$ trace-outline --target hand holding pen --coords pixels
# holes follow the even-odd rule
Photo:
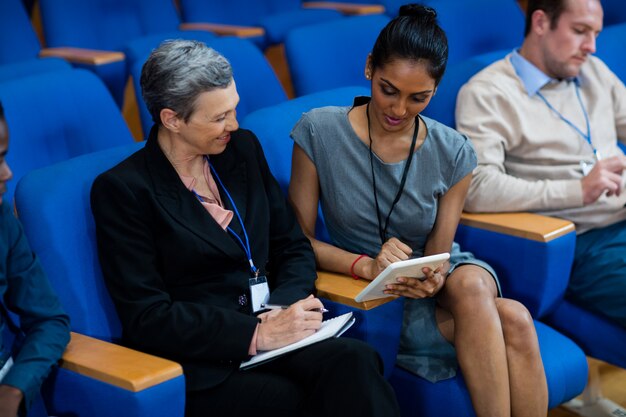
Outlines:
[[[257,350],[269,350],[278,348],[298,341],[314,333],[320,328],[322,320],[322,312],[324,308],[320,300],[310,295],[310,296],[291,305],[286,308],[280,306],[258,315],[261,320],[258,330],[257,341]]]

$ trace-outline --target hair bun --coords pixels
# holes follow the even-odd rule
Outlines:
[[[406,4],[401,6],[399,10],[399,16],[415,17],[427,20],[429,22],[435,22],[437,15],[436,11],[431,7],[420,4]]]

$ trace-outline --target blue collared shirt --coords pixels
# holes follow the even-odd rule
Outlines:
[[[529,96],[531,97],[537,94],[537,92],[547,84],[551,82],[558,81],[550,77],[521,55],[518,50],[514,50],[511,55],[510,59],[513,67],[524,86]],[[574,82],[578,82],[578,78],[573,78]]]

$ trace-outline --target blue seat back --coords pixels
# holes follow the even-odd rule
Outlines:
[[[263,148],[271,171],[286,194],[291,175],[291,161],[293,142],[290,137],[290,132],[303,113],[314,108],[332,105],[345,106],[351,105],[354,97],[369,94],[369,89],[362,87],[346,87],[338,89],[325,91],[293,99],[274,106],[258,110],[250,114],[242,121],[241,126],[251,130],[256,134]],[[330,240],[320,211],[318,215],[318,221],[316,225],[316,235],[318,239],[328,242]]]
[[[167,0],[40,0],[40,4],[44,33],[48,47],[74,47],[110,51],[123,51],[125,44],[133,39],[157,33],[170,33],[178,29],[179,19],[172,1]],[[116,61],[108,64],[84,67],[95,72],[105,83],[111,92],[120,109],[124,102],[124,91],[128,76],[125,62]]]
[[[107,50],[116,50],[121,51],[125,43],[137,37],[162,32],[173,31],[177,29],[180,22],[172,0],[40,0],[40,4],[43,28],[47,46],[67,46]]]
[[[285,51],[289,65],[294,89],[298,96],[341,87],[359,85],[369,88],[370,82],[364,78],[364,71],[367,58],[381,29],[388,23],[389,17],[382,15],[351,17],[295,29],[288,34],[285,43]]]
[[[90,191],[94,178],[142,147],[144,143],[132,142],[127,145],[85,155],[30,172],[18,184],[15,200],[17,212],[33,250],[38,256],[65,309],[70,316],[72,330],[84,334],[108,341],[118,341],[121,336],[121,325],[104,284],[97,255],[94,223],[90,207]]]
[[[219,0],[180,0],[180,6],[182,19],[186,22],[207,22],[238,25],[244,25],[251,26],[258,25],[259,20],[273,13],[271,2],[266,0],[257,0],[253,1],[243,0],[231,0],[226,2]]]
[[[240,121],[249,113],[260,108],[274,105],[286,100],[287,96],[276,75],[260,50],[247,40],[238,38],[217,38],[210,34],[181,32],[179,38],[200,40],[224,55],[232,65],[238,93],[240,97],[240,102],[237,108],[237,115]],[[130,43],[126,49],[130,73],[133,79],[143,132],[146,136],[153,123],[152,119],[141,96],[140,77],[142,68],[152,49],[157,46],[162,39],[157,36],[141,38]]]
[[[457,95],[461,87],[475,74],[490,64],[503,57],[510,51],[505,49],[504,51],[497,51],[472,57],[464,61],[448,66],[434,96],[429,104],[423,112],[424,115],[434,119],[450,127],[455,128],[455,111]]]
[[[605,62],[612,71],[621,79],[623,83],[626,83],[626,23],[609,26],[604,28],[597,40],[596,45],[597,50],[596,55]],[[626,4],[623,3],[622,9],[626,10]]]
[[[524,16],[519,6],[512,0],[476,0],[472,1],[456,0],[439,1],[431,0],[431,5],[437,11],[439,23],[446,33],[448,40],[449,49],[448,66],[473,56],[493,51],[505,49],[512,49],[523,44]]]
[[[71,70],[72,66],[66,60],[59,58],[33,58],[27,60],[0,65],[0,82],[46,72],[49,72],[63,70]]]
[[[2,0],[0,3],[0,64],[4,64],[27,60],[36,58],[41,48],[39,41],[32,27],[27,13],[21,1],[19,0]]]
[[[66,70],[39,74],[7,81],[0,84],[0,98],[5,109],[7,123],[9,128],[10,151],[6,158],[14,173],[14,181],[10,183],[6,199],[10,202],[14,185],[23,175],[32,170],[80,155],[132,142],[133,140],[129,130],[112,98],[100,80],[90,72],[83,70]]]
[[[254,40],[256,44],[262,48],[266,46],[283,42],[288,32],[294,28],[340,18],[343,16],[338,12],[328,9],[304,9],[299,0],[231,0],[227,2],[220,0],[180,0],[183,22],[205,22],[249,26],[259,26],[265,29],[265,36],[261,39]]]
[[[623,0],[601,0],[601,3],[604,10],[604,23],[605,27],[607,27],[615,24],[626,23],[626,7]]]
[[[291,174],[291,157],[293,146],[293,141],[290,137],[291,130],[304,113],[314,108],[333,105],[342,106],[347,106],[351,105],[355,96],[370,94],[368,88],[354,86],[330,90],[296,98],[277,105],[258,110],[250,114],[242,120],[241,127],[252,130],[258,138],[262,146],[271,171],[283,189],[287,190]]]

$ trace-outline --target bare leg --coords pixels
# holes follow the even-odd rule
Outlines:
[[[545,416],[548,408],[548,393],[545,373],[539,349],[536,331],[530,313],[521,303],[508,299],[495,299],[504,332],[510,381],[512,416],[519,417]]]
[[[472,265],[464,265],[459,267],[447,278],[447,282],[438,297],[438,302],[445,311],[438,309],[437,316],[442,334],[456,346],[458,360],[471,396],[475,412],[478,417],[505,417],[511,415],[511,405],[507,356],[503,331],[495,302],[497,291],[495,282],[489,273],[482,268]],[[450,335],[450,313],[454,321],[454,332]]]
[[[439,304],[444,308],[437,311],[438,324],[443,335],[455,344],[460,365],[464,375],[477,416],[510,415],[517,417],[546,416],[548,397],[546,380],[533,321],[527,309],[517,301],[496,298],[496,286],[490,274],[482,268],[471,265],[465,265],[458,268],[450,276],[439,298]]]

